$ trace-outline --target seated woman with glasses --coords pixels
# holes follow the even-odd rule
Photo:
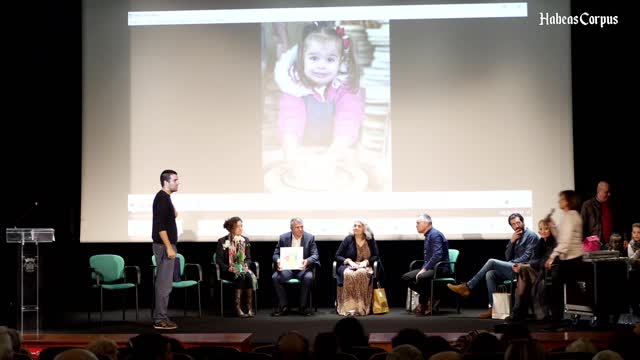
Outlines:
[[[364,316],[370,313],[373,290],[372,278],[374,274],[373,269],[373,263],[379,259],[378,249],[371,229],[362,221],[358,220],[354,222],[352,232],[342,242],[335,256],[338,265],[337,274],[337,313],[343,316]]]

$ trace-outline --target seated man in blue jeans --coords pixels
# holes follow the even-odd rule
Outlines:
[[[489,307],[487,312],[481,314],[480,318],[486,319],[492,317],[492,295],[496,290],[497,285],[506,280],[512,279],[515,274],[513,264],[529,262],[533,256],[538,237],[535,233],[524,226],[524,220],[522,215],[518,213],[514,213],[509,216],[508,220],[514,232],[505,250],[505,261],[494,259],[489,259],[482,268],[470,281],[456,285],[448,284],[449,289],[464,297],[469,296],[472,289],[479,285],[480,281],[485,277],[488,291],[489,301]]]

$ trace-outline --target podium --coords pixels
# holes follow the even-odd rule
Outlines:
[[[48,228],[8,228],[6,231],[6,240],[8,244],[18,244],[18,254],[20,267],[19,276],[19,305],[20,317],[17,330],[23,333],[32,333],[39,334],[41,321],[40,316],[39,292],[41,284],[40,279],[40,267],[39,244],[44,243],[50,243],[55,241],[54,229]]]

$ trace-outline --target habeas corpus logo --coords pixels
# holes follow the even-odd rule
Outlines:
[[[591,15],[587,12],[582,13],[581,15],[569,16],[562,16],[557,13],[552,14],[540,12],[540,19],[539,26],[546,25],[594,25],[599,26],[602,28],[607,25],[616,25],[619,21],[618,16],[601,16]]]

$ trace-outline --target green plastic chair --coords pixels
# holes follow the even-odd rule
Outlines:
[[[505,280],[503,281],[503,285],[509,287],[509,292],[514,293],[513,289],[514,285],[516,285],[518,280],[517,279],[517,274],[514,274],[514,278]]]
[[[233,282],[228,281],[221,278],[221,270],[219,266],[216,261],[216,255],[215,251],[213,254],[212,263],[215,267],[216,273],[216,279],[219,285],[220,291],[220,316],[224,318],[223,295],[223,289],[224,285],[233,285]],[[254,268],[250,270],[252,270],[259,281],[260,278],[260,269],[258,261],[252,261],[251,264]],[[255,313],[257,314],[258,310],[258,306],[257,289],[254,289],[254,301]]]
[[[455,249],[449,249],[449,262],[444,261],[438,262],[434,267],[434,276],[431,283],[431,289],[430,298],[431,304],[433,304],[434,288],[435,283],[447,284],[450,283],[455,284],[457,283],[456,270],[457,259],[459,255],[459,250]],[[450,277],[437,278],[437,269],[444,264],[450,264],[451,273],[450,271]],[[424,264],[424,260],[414,260],[410,265],[410,271],[414,270],[420,267]],[[456,309],[458,314],[460,314],[460,308],[459,295],[456,294]],[[432,308],[432,315],[439,310],[436,308]],[[410,308],[412,308],[412,299],[410,299]]]
[[[103,322],[103,300],[104,290],[113,291],[119,291],[134,288],[135,292],[136,314],[136,322],[139,318],[138,295],[138,286],[140,283],[140,270],[138,266],[126,266],[123,258],[118,255],[108,254],[92,255],[89,260],[90,266],[90,274],[92,282],[90,289],[99,289],[100,317],[100,322]],[[127,270],[135,270],[135,277],[134,282],[127,282]],[[123,306],[122,319],[125,320],[125,293],[123,292]],[[91,320],[91,311],[89,308],[88,315],[89,322]]]
[[[184,289],[184,316],[187,316],[187,289],[194,286],[197,286],[198,309],[200,318],[202,317],[201,302],[201,283],[203,279],[202,270],[200,264],[190,263],[185,263],[185,259],[183,255],[177,252],[176,257],[180,263],[180,274],[181,280],[172,282],[172,287],[178,289]],[[190,267],[196,268],[198,272],[198,278],[195,280],[188,278],[185,272],[185,269]],[[155,288],[156,260],[155,255],[152,255],[152,262],[154,278],[153,285],[154,283],[154,302],[155,300]],[[153,307],[152,312],[153,314]]]
[[[318,267],[317,263],[311,266],[312,274],[313,279],[312,286],[309,292],[308,303],[309,309],[313,308],[317,314],[318,308],[317,303],[314,303],[313,298],[313,293],[315,292],[316,284],[316,272]],[[284,283],[285,285],[294,286],[301,286],[301,281],[295,278],[293,278]],[[276,272],[276,263],[272,261],[272,273]],[[274,300],[274,305],[277,304],[277,295]],[[275,311],[277,306],[275,305],[272,310]],[[302,304],[299,305],[302,306]]]

